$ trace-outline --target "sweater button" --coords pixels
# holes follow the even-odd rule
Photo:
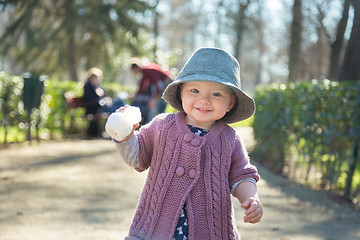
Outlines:
[[[184,141],[189,143],[193,138],[192,134],[188,133],[184,135]]]
[[[189,176],[192,180],[193,179],[196,177],[197,171],[195,169],[191,169],[189,172]]]
[[[196,147],[200,145],[201,144],[201,140],[199,138],[195,138],[191,140],[191,144]]]
[[[183,176],[185,171],[183,167],[178,167],[176,170],[177,177],[178,176],[180,177]]]

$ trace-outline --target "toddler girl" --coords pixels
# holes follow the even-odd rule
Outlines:
[[[240,68],[237,60],[225,51],[215,48],[201,48],[193,54],[174,81],[164,91],[163,98],[173,107],[180,111],[177,113],[161,114],[157,116],[148,124],[141,127],[139,131],[134,131],[122,141],[115,141],[121,157],[125,162],[140,172],[149,169],[148,174],[127,239],[240,239],[234,220],[233,208],[231,201],[231,194],[237,197],[245,211],[244,222],[259,223],[263,213],[263,209],[258,196],[256,184],[259,178],[256,168],[249,163],[249,157],[241,140],[236,131],[226,124],[237,122],[249,118],[255,111],[254,100],[240,89]],[[140,125],[134,124],[134,130]],[[126,106],[117,111],[123,111]]]

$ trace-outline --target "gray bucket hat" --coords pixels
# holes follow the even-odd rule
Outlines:
[[[235,105],[223,118],[224,121],[228,123],[232,123],[247,119],[252,116],[255,110],[255,103],[252,97],[249,96],[241,90],[240,75],[240,65],[236,59],[224,50],[216,48],[200,48],[193,54],[184,66],[175,80],[168,85],[163,94],[162,98],[174,108],[180,111],[184,111],[182,107],[182,102],[180,96],[180,85],[185,82],[192,81],[209,81],[218,83],[230,87],[236,95],[237,101]]]

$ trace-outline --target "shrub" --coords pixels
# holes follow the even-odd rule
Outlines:
[[[257,108],[253,122],[254,134],[257,145],[253,153],[259,161],[268,166],[275,171],[289,176],[305,183],[314,183],[323,188],[327,189],[342,190],[345,186],[345,178],[351,177],[347,172],[355,162],[353,151],[359,142],[360,134],[360,82],[347,82],[341,83],[328,81],[315,81],[290,84],[271,85],[257,90],[255,97]],[[358,180],[360,173],[357,169],[354,173]]]

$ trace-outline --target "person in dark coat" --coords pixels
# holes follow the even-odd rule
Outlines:
[[[102,133],[102,129],[99,123],[100,118],[102,113],[108,115],[113,112],[117,109],[125,104],[122,99],[117,99],[114,101],[109,97],[107,97],[104,90],[100,85],[103,79],[103,73],[101,69],[97,68],[92,68],[88,70],[87,77],[86,81],[83,88],[83,100],[84,106],[86,110],[86,115],[89,120],[89,125],[87,131],[87,135],[90,137],[101,137]]]

